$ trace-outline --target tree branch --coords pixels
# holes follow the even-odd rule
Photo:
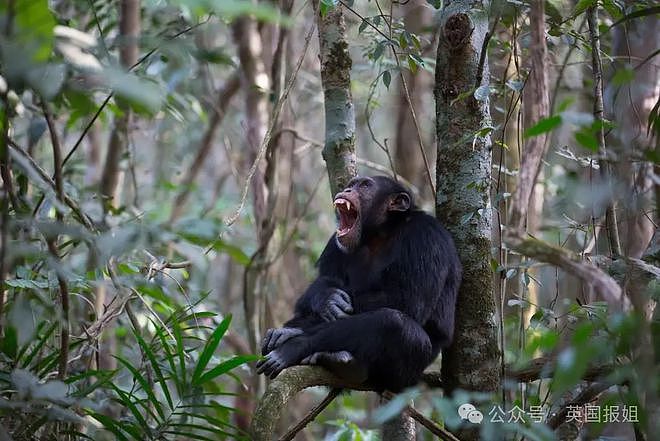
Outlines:
[[[533,237],[524,238],[514,234],[508,234],[505,239],[509,246],[516,251],[526,256],[542,262],[546,262],[554,265],[575,276],[588,285],[593,287],[609,304],[618,304],[628,308],[631,302],[623,294],[622,290],[615,280],[595,265],[581,259],[569,251],[546,243]]]
[[[325,398],[317,405],[299,422],[290,429],[289,429],[285,435],[279,438],[279,441],[291,441],[297,433],[304,429],[307,424],[315,419],[320,413],[323,410],[340,394],[342,389],[338,388],[332,388]]]

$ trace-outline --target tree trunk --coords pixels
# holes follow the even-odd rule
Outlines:
[[[100,187],[101,196],[104,209],[107,213],[107,207],[118,205],[118,196],[117,191],[120,178],[120,160],[128,144],[128,132],[131,119],[131,109],[127,106],[120,106],[122,114],[115,119],[114,126],[111,135],[106,156],[106,160],[101,180]],[[122,66],[127,70],[138,61],[139,49],[138,40],[140,32],[140,0],[120,0],[119,22],[120,61]]]
[[[104,213],[108,213],[108,207],[119,205],[119,198],[118,191],[121,171],[120,166],[121,159],[128,146],[128,134],[131,117],[130,107],[120,104],[122,114],[116,117],[111,133],[100,183],[101,201]],[[120,19],[119,27],[120,59],[121,65],[127,70],[137,62],[139,53],[138,39],[140,32],[140,0],[121,0],[119,13]],[[99,350],[98,364],[100,369],[116,369],[117,365],[116,359],[110,355],[116,352],[116,341],[114,335],[114,327],[108,327],[99,341]],[[107,290],[100,286],[94,289],[96,315],[100,317],[107,307]]]
[[[350,71],[352,63],[348,49],[343,7],[337,6],[329,11],[323,16],[318,15],[321,73],[324,96],[325,118],[325,145],[323,151],[323,157],[326,162],[332,194],[339,192],[357,172],[355,148],[355,115],[350,86]],[[318,1],[316,1],[314,10],[318,12]]]
[[[266,72],[262,57],[262,43],[256,20],[250,17],[241,17],[233,25],[234,39],[238,47],[238,52],[241,65],[241,80],[246,102],[246,130],[247,170],[257,158],[266,133],[268,121],[268,107],[267,92],[270,88],[270,80]],[[266,161],[262,158],[257,166],[255,173],[251,181],[252,196],[257,238],[259,247],[245,271],[244,280],[244,305],[249,347],[256,354],[260,333],[260,320],[262,316],[263,296],[265,268],[263,268],[267,255],[269,242],[272,235],[272,228],[267,218],[272,214],[268,207],[269,195],[265,180],[266,170]]]
[[[437,188],[436,203],[436,215],[447,227],[454,238],[463,266],[463,281],[458,295],[454,343],[443,353],[442,376],[446,390],[450,392],[457,388],[489,392],[498,389],[500,381],[500,352],[498,348],[492,275],[490,267],[491,253],[491,217],[490,190],[492,158],[490,136],[474,137],[476,132],[491,123],[487,99],[477,100],[471,92],[466,98],[452,102],[460,95],[473,89],[479,77],[483,78],[481,85],[487,85],[489,77],[487,62],[484,57],[483,72],[479,72],[480,56],[488,25],[486,12],[481,1],[455,1],[445,6],[441,15],[441,35],[437,54],[435,95],[437,122],[436,128],[438,144],[436,171]],[[465,433],[461,439],[477,439],[478,433]]]

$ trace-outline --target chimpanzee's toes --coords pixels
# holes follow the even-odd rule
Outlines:
[[[266,355],[265,359],[261,360],[257,363],[257,373],[263,374],[272,379],[274,379],[283,370],[291,365],[291,363],[287,361],[286,357],[279,351],[275,350],[270,352]]]

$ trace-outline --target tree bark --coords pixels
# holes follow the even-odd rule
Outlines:
[[[530,51],[530,62],[531,68],[528,81],[528,86],[525,91],[525,102],[528,107],[529,123],[535,124],[540,120],[549,116],[548,80],[546,68],[547,64],[547,48],[545,37],[544,2],[540,0],[534,0],[531,4],[530,19],[531,35],[532,39]],[[512,196],[512,204],[520,209],[512,210],[510,214],[509,225],[520,233],[526,229],[527,211],[537,178],[540,171],[541,161],[544,155],[547,136],[545,133],[528,139],[526,148],[521,162],[519,183]]]
[[[339,192],[357,172],[355,146],[355,115],[350,86],[350,72],[352,64],[348,48],[343,7],[339,5],[327,12],[324,16],[318,15],[321,73],[324,96],[325,118],[325,143],[323,151],[323,156],[327,167],[331,189],[333,195]],[[315,10],[318,14],[318,1],[315,1]]]
[[[262,43],[256,20],[250,17],[243,17],[236,20],[233,26],[234,40],[238,48],[238,53],[241,65],[241,80],[246,102],[246,122],[247,164],[253,164],[257,159],[267,130],[268,120],[268,106],[267,93],[270,88],[270,81],[262,57]],[[258,244],[258,248],[244,272],[244,303],[245,317],[248,333],[248,342],[252,351],[256,354],[260,330],[260,320],[262,316],[264,272],[262,268],[267,256],[269,242],[272,235],[272,230],[267,218],[271,215],[268,206],[269,195],[265,180],[266,170],[266,161],[261,157],[250,183],[252,192],[253,206]]]
[[[115,120],[108,147],[105,164],[100,185],[100,190],[104,211],[110,206],[116,206],[118,202],[118,196],[117,192],[120,179],[120,160],[128,144],[128,132],[131,119],[131,111],[129,107],[121,105],[122,115],[118,116]],[[120,18],[119,23],[120,63],[127,70],[138,61],[139,49],[138,39],[140,32],[140,0],[121,0],[119,14]]]
[[[445,6],[441,15],[441,35],[437,54],[435,94],[437,122],[436,129],[438,142],[436,172],[437,187],[436,204],[436,215],[447,227],[454,238],[463,266],[463,280],[458,296],[454,342],[443,354],[442,373],[444,389],[449,392],[458,388],[481,391],[495,391],[500,385],[500,370],[493,293],[493,281],[490,267],[491,251],[491,217],[490,190],[492,158],[490,136],[475,137],[478,130],[490,124],[490,116],[487,99],[478,101],[471,92],[465,99],[454,100],[462,94],[472,90],[480,74],[483,86],[487,85],[489,77],[487,59],[483,65],[483,73],[479,72],[479,62],[488,23],[483,4],[479,1],[455,1]],[[477,433],[471,433],[464,439],[476,439]]]

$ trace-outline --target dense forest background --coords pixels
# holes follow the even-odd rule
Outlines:
[[[2,0],[0,12],[0,440],[190,440],[295,438],[300,440],[553,439],[660,440],[658,288],[658,166],[660,162],[660,5],[653,1],[603,0],[553,1],[156,0]],[[454,235],[465,269],[457,313],[456,342],[430,369],[422,384],[394,398],[359,391],[339,394],[322,386],[342,387],[316,368],[293,368],[269,385],[253,371],[263,332],[289,318],[293,303],[314,276],[314,264],[336,225],[330,196],[356,174],[392,174],[411,188],[420,207],[436,214]],[[470,402],[484,420],[462,419],[456,409]],[[307,414],[322,399],[319,416]],[[287,429],[302,420],[308,427]]]

